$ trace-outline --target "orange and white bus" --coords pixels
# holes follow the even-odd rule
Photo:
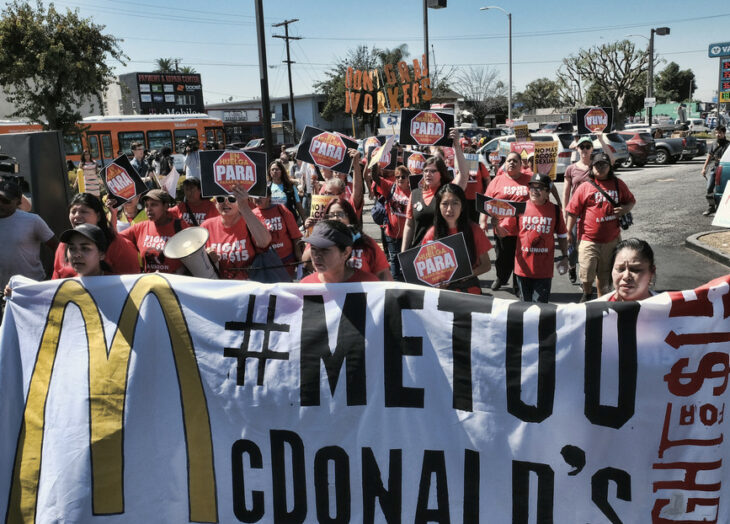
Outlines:
[[[89,150],[93,159],[104,162],[112,160],[121,154],[131,154],[130,144],[134,142],[143,142],[148,150],[160,150],[166,146],[171,147],[174,153],[184,154],[182,142],[191,136],[198,139],[201,149],[205,149],[205,145],[213,143],[224,144],[224,133],[222,121],[204,114],[174,114],[172,115],[143,115],[93,116],[84,118],[79,124],[87,129],[83,133],[68,136],[64,135],[66,158],[75,162],[79,162],[81,152],[85,149]],[[42,130],[42,125],[23,122],[0,121],[0,134],[38,131]]]

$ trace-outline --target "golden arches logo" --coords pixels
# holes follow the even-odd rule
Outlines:
[[[153,294],[161,306],[170,338],[181,398],[188,467],[189,520],[197,522],[217,522],[217,508],[212,439],[208,409],[191,339],[181,307],[167,280],[158,275],[148,275],[138,279],[128,295],[108,353],[99,309],[90,294],[78,281],[69,280],[62,283],[55,294],[47,319],[30,384],[17,447],[6,521],[11,522],[35,522],[45,416],[45,406],[67,306],[72,303],[79,307],[85,324],[88,343],[89,366],[90,445],[92,484],[92,510],[95,515],[124,514],[123,458],[124,406],[127,386],[129,358],[141,304],[149,294]]]

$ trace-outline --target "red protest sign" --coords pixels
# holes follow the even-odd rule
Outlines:
[[[230,193],[235,185],[239,185],[244,187],[248,192],[256,182],[256,165],[244,151],[230,151],[222,154],[213,164],[213,171],[215,183]]]
[[[347,151],[345,144],[340,136],[332,133],[324,132],[314,137],[310,143],[309,152],[317,165],[331,169],[335,166],[343,161]]]
[[[112,193],[127,200],[131,199],[135,194],[135,183],[127,172],[123,168],[116,164],[111,164],[106,171],[106,185]]]
[[[440,242],[434,242],[422,246],[419,251],[414,260],[417,278],[430,286],[434,286],[442,282],[450,281],[457,268],[456,257],[455,251],[446,245]]]

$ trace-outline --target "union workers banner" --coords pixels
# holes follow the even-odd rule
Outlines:
[[[730,521],[727,419],[730,330],[730,275],[695,290],[661,294],[641,303],[595,302],[562,306],[528,304],[402,284],[264,285],[151,274],[31,283],[15,278],[0,338],[0,509],[6,522],[420,522],[693,523]]]

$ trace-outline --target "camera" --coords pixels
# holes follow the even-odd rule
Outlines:
[[[181,142],[182,147],[186,152],[190,151],[190,152],[199,150],[200,144],[197,138],[192,136],[185,139]]]
[[[17,174],[19,171],[19,164],[15,158],[4,154],[0,154],[0,172]]]

